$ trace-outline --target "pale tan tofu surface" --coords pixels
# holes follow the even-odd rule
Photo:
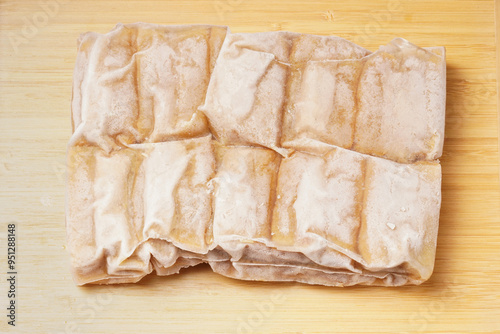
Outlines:
[[[256,34],[232,34],[227,37],[223,45],[208,87],[205,103],[200,108],[207,117],[214,136],[224,145],[251,145],[267,147],[280,152],[286,152],[279,148],[280,143],[283,106],[285,102],[288,65],[292,41],[298,34],[279,32],[271,32]]]
[[[311,139],[346,148],[352,147],[354,141],[357,106],[358,83],[364,62],[347,60],[330,62],[318,61],[312,61],[293,67],[289,79],[289,96],[284,115],[282,145],[287,148],[297,148],[300,144],[302,138]]]
[[[128,144],[190,138],[207,134],[208,130],[206,119],[197,109],[204,99],[211,72],[227,30],[223,27],[211,26],[161,26],[141,23],[118,26],[108,34],[85,33],[78,39],[79,53],[76,64],[73,89],[72,118],[74,133],[72,139],[73,144],[82,141],[97,145],[107,152]]]
[[[67,211],[68,243],[73,258],[76,280],[101,280],[106,276],[127,279],[138,279],[151,271],[151,255],[155,258],[157,267],[167,268],[174,265],[183,251],[196,253],[197,264],[212,248],[212,198],[208,182],[214,176],[215,160],[211,136],[181,141],[132,145],[128,148],[108,154],[96,147],[82,146],[70,147],[68,153],[68,206]],[[88,277],[86,272],[97,269],[101,272],[96,278]]]
[[[67,235],[76,284],[136,282],[154,270],[159,275],[175,274],[182,268],[206,262],[219,274],[246,280],[294,281],[335,286],[362,284],[394,286],[421,283],[430,277],[434,264],[441,197],[441,170],[437,158],[441,157],[444,135],[445,79],[445,48],[420,48],[398,38],[373,53],[342,38],[282,32],[231,35],[224,26],[162,26],[139,23],[119,26],[107,34],[86,33],[79,38],[74,77],[72,109],[73,135],[68,146]]]
[[[339,264],[337,252],[351,258],[356,264],[349,263],[348,269],[387,273],[393,271],[408,275],[411,279],[420,282],[426,280],[432,272],[435,253],[441,196],[441,172],[439,163],[401,164],[339,148],[332,148],[321,156],[297,152],[281,161],[273,216],[272,243],[278,249],[301,252],[318,264],[335,268]],[[334,251],[330,256],[323,256],[325,251]]]
[[[367,57],[359,82],[355,134],[355,141],[352,149],[356,151],[386,158],[394,161],[408,163],[423,160],[431,161],[439,158],[442,154],[444,139],[444,122],[446,91],[446,65],[444,57],[444,47],[439,51],[442,55],[417,47],[402,39],[395,39],[389,45],[381,47],[379,51]]]
[[[269,239],[271,235],[271,221],[277,177],[280,160],[280,156],[274,151],[268,149],[234,146],[236,147],[219,147],[219,155],[218,168],[214,181],[214,208],[213,229],[216,243],[220,245],[226,240],[230,241],[235,240]]]
[[[444,140],[444,125],[446,86],[446,68],[444,48],[420,48],[402,39],[394,39],[392,42],[373,53],[358,59],[332,61],[326,58],[316,61],[308,61],[292,70],[289,81],[288,103],[285,110],[283,128],[282,145],[287,148],[297,148],[304,143],[303,139],[312,139],[359,152],[392,160],[397,162],[410,163],[423,160],[432,161],[441,157]]]

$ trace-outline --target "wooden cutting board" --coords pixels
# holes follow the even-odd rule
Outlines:
[[[500,332],[500,197],[498,140],[499,132],[495,27],[499,27],[498,15],[495,22],[494,1],[365,1],[262,1],[240,0],[186,1],[76,1],[62,0],[10,1],[0,1],[0,310],[0,332],[50,333],[401,333]],[[263,283],[239,281],[215,275],[206,265],[192,268],[172,277],[149,276],[135,285],[76,287],[71,280],[68,255],[65,249],[64,203],[65,199],[65,147],[71,132],[70,113],[72,71],[76,54],[76,37],[84,31],[108,32],[118,22],[128,23],[137,21],[170,24],[205,23],[227,25],[235,32],[287,30],[305,33],[339,35],[372,50],[399,35],[420,46],[447,46],[447,102],[446,138],[443,158],[443,197],[435,273],[424,285],[398,288],[364,287],[334,288],[288,283]],[[8,326],[7,238],[9,222],[16,224],[16,327]]]

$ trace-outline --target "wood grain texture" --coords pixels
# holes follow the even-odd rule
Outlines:
[[[0,332],[43,333],[265,333],[409,333],[500,332],[500,239],[499,130],[497,86],[498,80],[495,31],[500,25],[495,19],[495,1],[374,1],[254,1],[246,0],[180,1],[137,1],[3,0],[0,4],[0,308],[5,311],[7,300],[6,270],[6,225],[16,221],[18,230],[18,315],[16,329],[7,326],[4,311],[0,312]],[[319,34],[332,34],[344,37],[372,50],[399,35],[420,46],[445,46],[447,50],[447,105],[446,138],[443,158],[443,198],[435,272],[431,279],[421,286],[397,288],[357,287],[340,289],[287,283],[281,284],[237,281],[216,275],[206,266],[192,268],[172,277],[148,277],[139,284],[77,288],[69,275],[69,256],[65,250],[64,206],[65,196],[65,148],[71,132],[70,109],[72,71],[76,55],[76,37],[84,31],[108,32],[118,22],[127,23],[137,21],[170,24],[202,23],[227,25],[235,32],[282,30]]]

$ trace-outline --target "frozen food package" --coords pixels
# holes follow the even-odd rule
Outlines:
[[[286,32],[230,33],[227,27],[204,25],[166,26],[138,23],[119,25],[108,34],[86,33],[79,38],[73,83],[72,114],[73,132],[66,151],[68,164],[66,216],[67,241],[75,284],[135,283],[147,274],[172,275],[184,268],[207,262],[215,272],[232,278],[263,281],[290,281],[331,286],[370,285],[395,286],[423,283],[433,274],[441,200],[441,169],[439,161],[443,149],[446,87],[445,51],[443,47],[421,48],[399,37],[373,52],[342,38]]]

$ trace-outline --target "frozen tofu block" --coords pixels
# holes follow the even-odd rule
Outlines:
[[[209,253],[211,238],[212,195],[207,184],[214,174],[215,166],[211,136],[196,139],[161,143],[139,144],[108,154],[96,147],[88,146],[71,146],[68,151],[68,203],[67,216],[68,246],[72,256],[75,278],[78,283],[121,281],[135,281],[151,271],[151,255],[155,258],[157,268],[171,268],[183,253],[178,250],[203,254]]]
[[[286,32],[270,32],[254,34],[229,34],[224,43],[208,88],[205,104],[200,108],[208,117],[213,133],[220,142],[226,145],[253,145],[271,148],[284,155],[288,152],[280,147],[283,117],[283,108],[287,98],[288,75],[291,67],[294,73],[300,71],[294,66],[311,59],[330,59],[335,60],[360,58],[370,52],[339,37],[325,36],[302,35]],[[315,82],[311,89],[316,89],[319,83]]]
[[[439,163],[433,162],[424,162],[413,164],[398,164],[384,159],[368,158],[365,175],[363,208],[361,214],[361,226],[358,239],[358,249],[364,266],[371,271],[385,271],[391,268],[402,269],[415,282],[420,283],[426,280],[431,276],[434,266],[441,200],[441,168]]]
[[[441,173],[440,164],[428,162],[416,164],[401,164],[339,148],[334,148],[321,155],[314,155],[298,152],[282,160],[279,173],[272,227],[273,239],[276,249],[301,252],[318,264],[335,268],[338,262],[334,260],[338,251],[353,260],[345,268],[355,272],[388,277],[394,273],[405,276],[407,282],[420,283],[426,280],[432,272],[433,267],[439,217]],[[330,249],[336,251],[328,255]],[[392,276],[387,283],[393,281]]]
[[[332,286],[420,284],[429,278],[433,270],[441,199],[441,171],[438,159],[442,152],[444,133],[446,64],[444,47],[420,48],[398,38],[374,53],[339,37],[280,32],[230,35],[225,27],[202,25],[166,26],[138,23],[118,26],[107,34],[86,33],[80,37],[74,74],[72,108],[73,134],[68,145],[67,240],[76,284],[136,282],[154,270],[159,275],[175,274],[182,268],[206,262],[219,274],[245,280],[292,281]]]
[[[365,160],[363,155],[330,148],[328,152],[319,156],[298,152],[283,160],[280,167],[274,211],[272,230],[274,243],[279,249],[302,252],[323,265],[333,267],[341,266],[346,269],[355,270],[351,259],[357,252],[357,239],[360,227],[360,213],[362,208],[365,165]],[[348,260],[333,253],[323,257],[321,250],[328,244],[333,249],[348,256]]]
[[[319,61],[309,61],[291,70],[288,101],[284,115],[282,145],[287,148],[303,147],[305,140],[311,139],[364,153],[389,159],[397,162],[408,163],[423,160],[431,161],[441,157],[444,138],[445,102],[446,94],[446,69],[444,48],[422,49],[398,38],[374,53],[359,59],[333,61],[326,59]]]
[[[214,180],[215,192],[213,225],[214,237],[214,242],[234,256],[238,257],[235,253],[243,248],[249,242],[258,241],[265,242],[271,239],[271,227],[272,207],[274,203],[274,195],[280,156],[268,148],[235,147],[222,147],[218,149],[219,153],[217,174]]]
[[[423,160],[433,160],[439,158],[442,154],[444,139],[446,87],[446,65],[444,53],[444,48],[432,50],[426,50],[411,44],[403,39],[399,38],[394,40],[367,58],[359,81],[358,92],[358,114],[356,118],[354,150],[390,159],[399,162],[413,162]]]
[[[103,281],[126,275],[129,281],[136,281],[150,271],[149,254],[139,252],[133,262],[133,267],[123,263],[132,255],[141,241],[140,232],[140,219],[142,204],[135,188],[129,189],[130,180],[134,180],[138,175],[133,162],[140,158],[140,154],[134,151],[126,150],[112,156],[108,156],[96,147],[76,146],[68,149],[68,189],[66,225],[67,224],[68,248],[72,257],[73,272],[75,280],[78,284]],[[165,249],[165,256],[173,256],[174,248]]]
[[[211,225],[212,205],[212,196],[208,183],[213,176],[215,168],[215,161],[211,136],[181,141],[174,141],[162,143],[137,145],[131,147],[140,149],[144,155],[142,165],[144,173],[144,189],[143,196],[145,205],[143,235],[144,239],[153,238],[165,239],[184,250],[200,253],[207,253],[212,237]]]
[[[227,31],[225,27],[205,26],[161,26],[141,23],[125,25],[119,24],[114,30],[104,35],[93,33],[84,34],[80,37],[78,55],[74,73],[72,112],[74,132],[72,143],[84,142],[99,146],[107,152],[116,147],[134,143],[157,142],[174,139],[182,139],[195,137],[208,133],[206,118],[196,109],[204,100],[211,71]]]
[[[141,227],[140,217],[142,213],[142,197],[135,188],[129,189],[130,180],[134,180],[138,175],[133,162],[140,158],[140,153],[130,150],[125,150],[111,156],[107,155],[96,147],[80,146],[68,148],[68,177],[67,210],[66,222],[67,228],[67,244],[72,258],[73,272],[76,283],[81,284],[93,282],[124,282],[120,279],[125,277],[127,282],[135,282],[151,271],[150,264],[150,254],[140,250],[132,257],[141,241],[139,234]],[[175,247],[167,245],[164,249],[164,257],[169,257],[173,262],[175,255]]]
[[[324,267],[313,262],[306,256],[300,252],[278,250],[273,242],[272,221],[272,213],[276,197],[275,193],[279,166],[281,159],[280,155],[268,148],[236,147],[218,147],[218,167],[216,176],[213,180],[215,192],[213,229],[214,233],[214,242],[231,256],[227,261],[210,262],[215,271],[230,277],[254,280],[263,280],[269,277],[248,275],[247,267],[252,266],[279,268],[289,267],[340,272],[349,272],[351,259],[342,254],[335,256],[330,255],[330,265],[337,260],[335,268]]]
[[[282,143],[284,147],[296,149],[304,139],[312,139],[350,149],[354,141],[357,107],[356,103],[359,77],[363,67],[363,61],[347,60],[345,61],[310,61],[294,67],[291,72],[289,82],[289,92],[288,102],[284,114]]]
[[[282,117],[289,58],[292,41],[298,34],[282,32],[271,32],[256,34],[234,34],[228,35],[223,45],[209,84],[205,104],[200,108],[207,116],[214,136],[224,145],[257,145],[283,152],[279,147],[280,143]]]

